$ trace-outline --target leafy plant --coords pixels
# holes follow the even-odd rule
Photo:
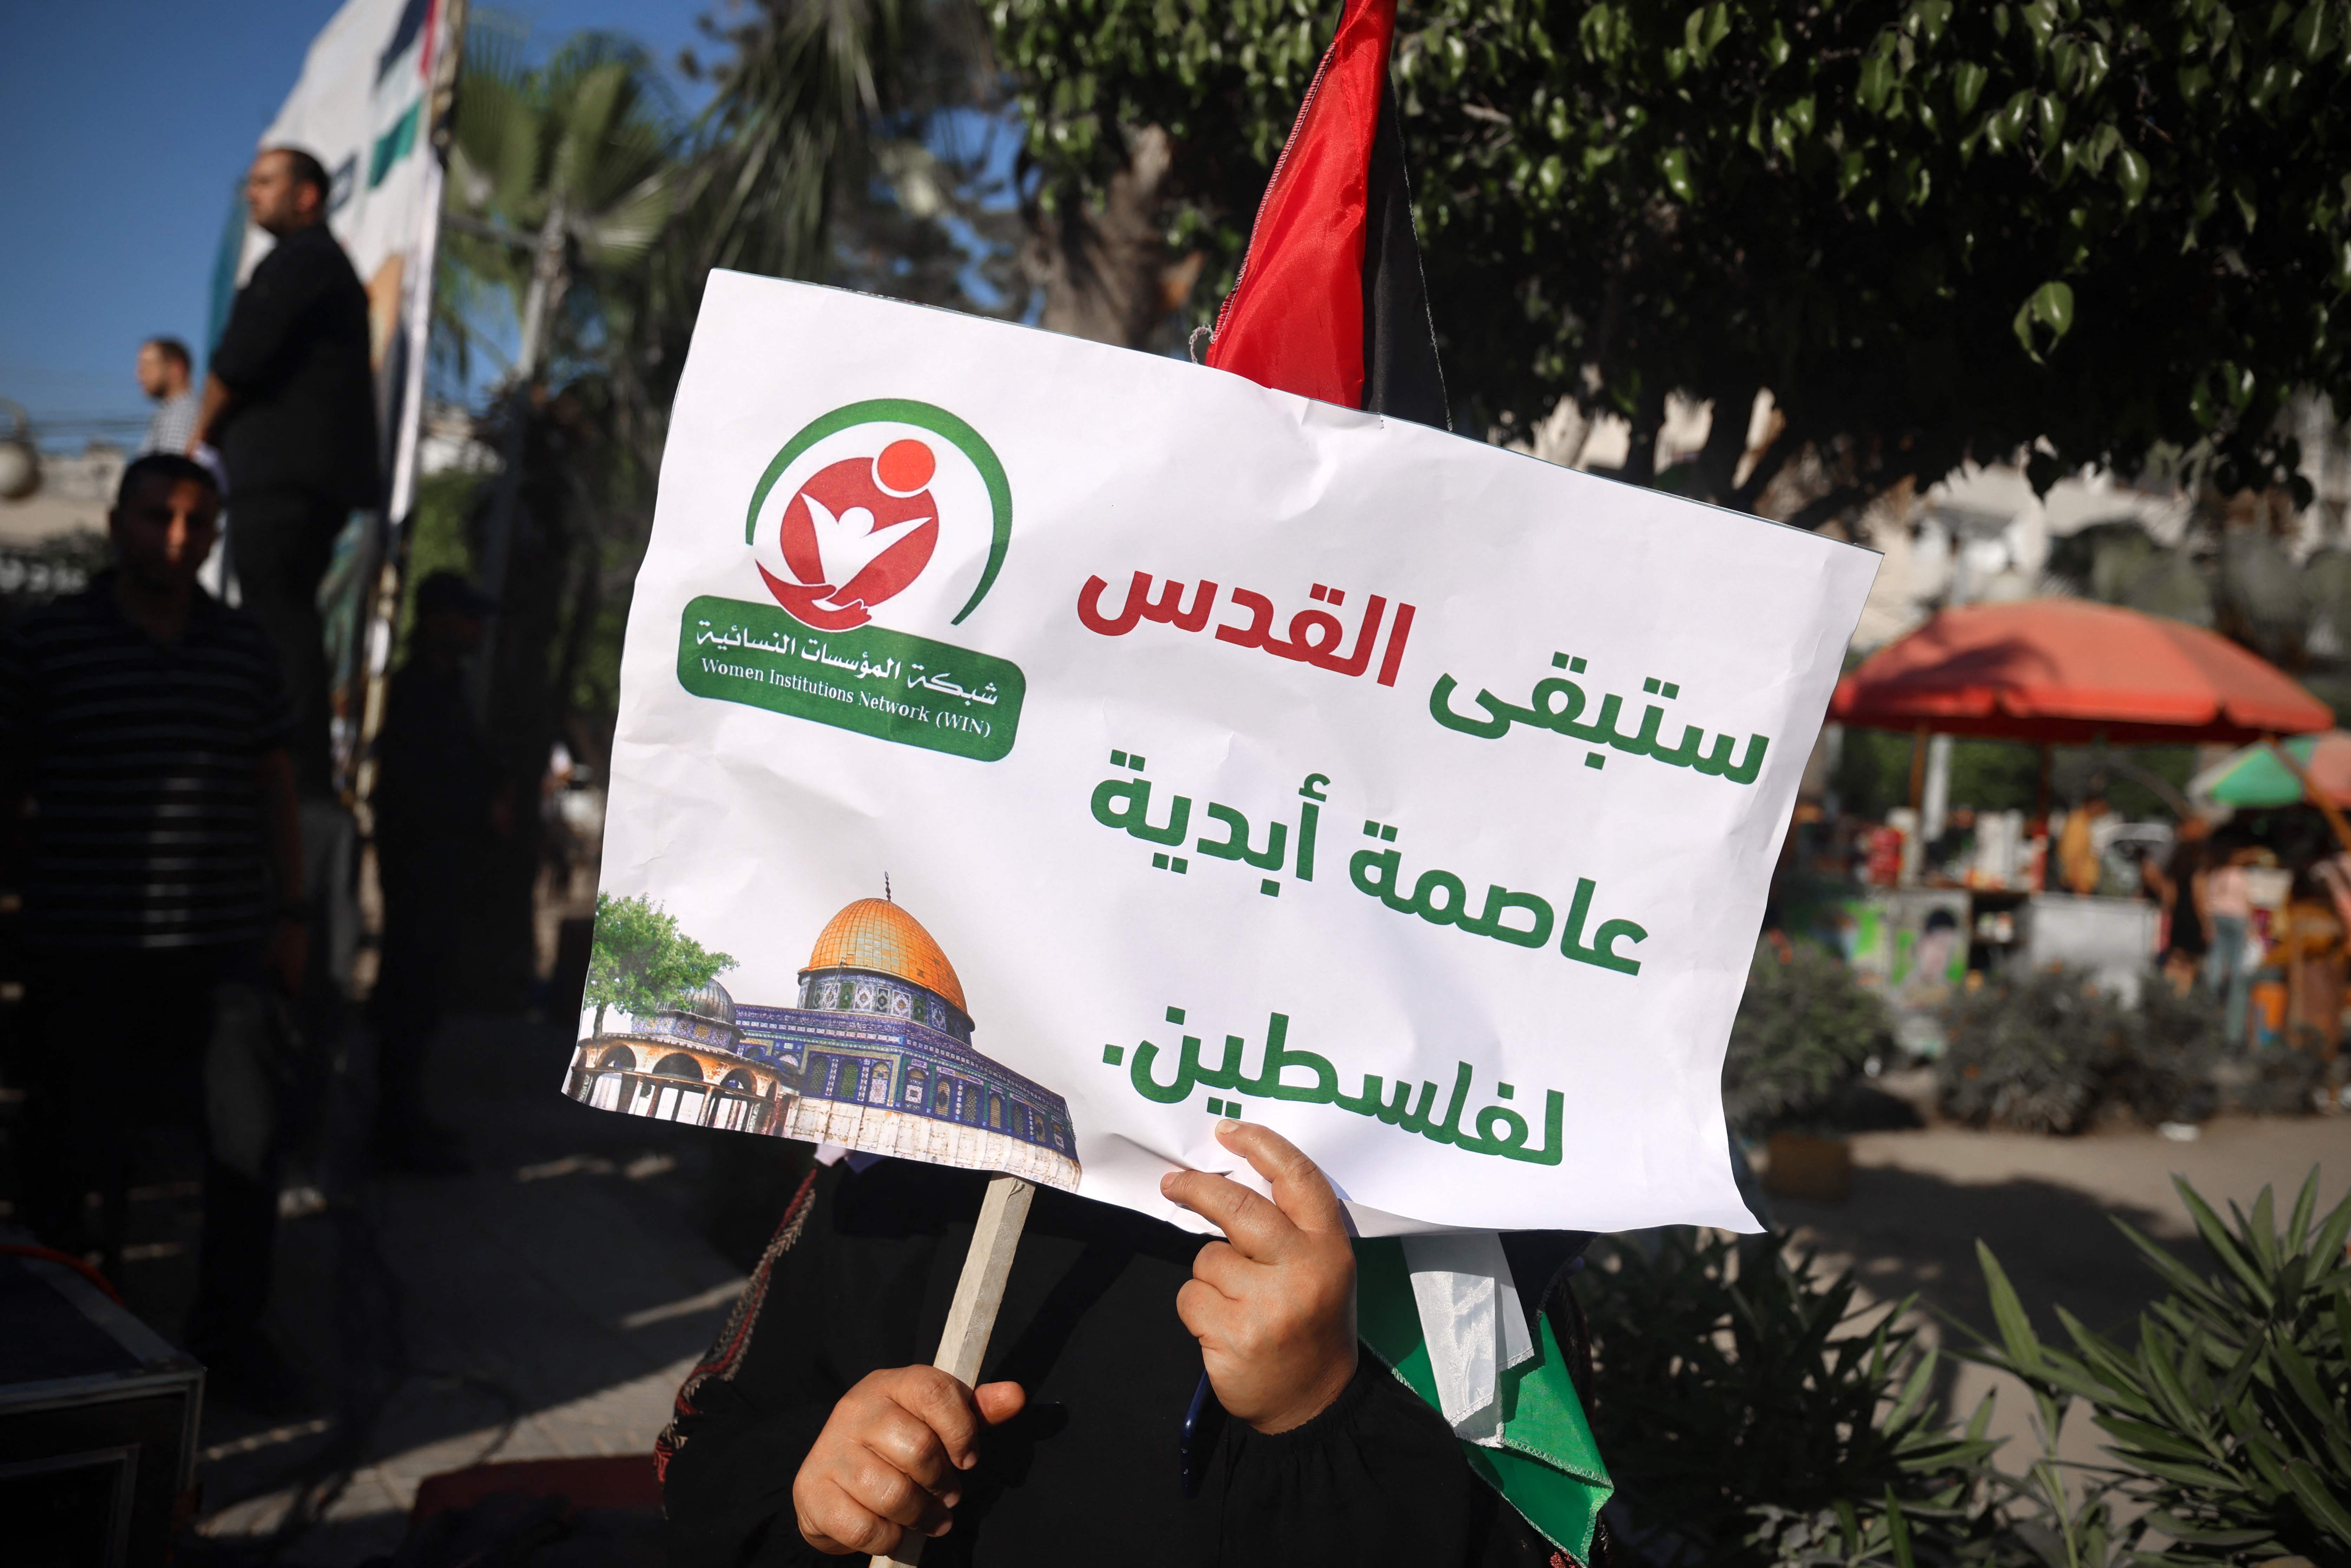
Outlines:
[[[2207,1120],[2219,1108],[2220,1095],[2212,1072],[2222,1057],[2223,1029],[2219,1009],[2210,998],[2193,992],[2182,998],[2163,983],[2143,985],[2139,1003],[2118,1055],[2110,1064],[2105,1092],[2112,1101],[2127,1106],[2144,1124],[2192,1123]]]
[[[2314,1097],[2325,1082],[2326,1068],[2316,1030],[2300,1030],[2292,1049],[2263,1051],[2230,1063],[2231,1079],[2225,1097],[2233,1109],[2254,1114],[2293,1115],[2309,1113],[2314,1108]]]
[[[1810,1255],[1788,1258],[1778,1241],[1757,1251],[1721,1233],[1670,1228],[1613,1249],[1604,1264],[1578,1277],[1596,1352],[1592,1421],[1617,1488],[1630,1548],[1659,1563],[1687,1565],[1949,1561],[1989,1552],[2001,1526],[1990,1507],[1998,1490],[1989,1479],[1989,1397],[1960,1433],[1942,1423],[1931,1396],[1938,1355],[1908,1324],[1911,1301],[1861,1308],[1851,1271],[1822,1280]]]
[[[2344,1251],[2351,1228],[2351,1194],[2323,1218],[2317,1215],[2318,1171],[2311,1171],[2281,1229],[2266,1186],[2247,1214],[2232,1204],[2227,1225],[2187,1182],[2174,1182],[2220,1271],[2201,1276],[2126,1224],[2116,1222],[2169,1286],[2168,1295],[2139,1318],[2137,1345],[2127,1348],[2092,1331],[2060,1306],[2071,1352],[2043,1343],[1992,1252],[1978,1243],[2000,1338],[1974,1357],[2016,1375],[2034,1393],[2045,1430],[2054,1432],[2065,1400],[2086,1400],[2121,1469],[2106,1472],[2095,1484],[2145,1513],[2122,1532],[2138,1563],[2236,1563],[2296,1554],[2316,1563],[2351,1562],[2351,1269]]]
[[[1759,944],[1731,1033],[1724,1069],[1724,1113],[1734,1129],[1750,1134],[1821,1116],[1839,1091],[1857,1080],[1870,1056],[1890,1057],[1894,1047],[1891,1021],[1883,998],[1855,983],[1846,964],[1816,946],[1780,938]]]
[[[2127,1050],[2134,1022],[2120,1004],[2088,976],[2075,969],[2053,968],[2005,975],[1955,999],[1951,1009],[1948,1049],[1939,1064],[1943,1109],[1953,1118],[1975,1126],[1994,1125],[2034,1132],[2067,1134],[2085,1127],[2098,1104],[2112,1062]]]
[[[601,1035],[606,1008],[616,1007],[634,1017],[647,1017],[664,1004],[689,993],[737,964],[732,956],[708,951],[680,930],[676,919],[648,900],[600,892],[584,1002],[596,1008],[595,1032]]]

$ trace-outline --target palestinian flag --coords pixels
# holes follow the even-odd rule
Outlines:
[[[1333,40],[1320,64],[1262,201],[1238,278],[1218,316],[1204,362],[1279,390],[1450,430],[1388,71],[1396,0],[1349,0]],[[1600,1510],[1612,1490],[1559,1342],[1543,1314],[1527,1351],[1494,1358],[1494,1407],[1506,1414],[1499,1430],[1460,1442],[1466,1461],[1569,1560],[1589,1563]],[[1390,1239],[1357,1241],[1359,1330],[1367,1347],[1442,1416],[1446,1401],[1403,1241]],[[1492,1293],[1497,1312],[1518,1312],[1519,1298],[1505,1285]]]
[[[1450,422],[1421,267],[1388,64],[1395,21],[1395,0],[1351,0],[1309,89],[1259,207],[1236,285],[1220,310],[1204,362],[1275,389],[1447,429]]]

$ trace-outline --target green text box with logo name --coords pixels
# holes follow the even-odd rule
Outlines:
[[[999,760],[1011,751],[1027,685],[1023,673],[1008,661],[932,640],[869,625],[841,633],[813,631],[774,606],[714,596],[694,598],[681,618],[677,674],[684,690],[697,696],[736,702],[887,740],[981,761]]]

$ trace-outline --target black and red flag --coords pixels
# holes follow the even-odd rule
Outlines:
[[[1280,390],[1444,428],[1451,428],[1418,250],[1388,65],[1395,24],[1395,0],[1349,0],[1332,41],[1320,63],[1258,212],[1236,285],[1219,312],[1204,362]]]

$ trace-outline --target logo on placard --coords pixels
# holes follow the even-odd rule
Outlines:
[[[1004,467],[986,440],[962,418],[930,403],[889,398],[850,404],[811,421],[778,450],[751,491],[744,536],[765,601],[705,595],[689,602],[681,626],[678,678],[691,695],[760,707],[886,740],[988,761],[1011,749],[1026,684],[1021,671],[1008,660],[920,636],[916,630],[959,624],[982,603],[1000,574],[1010,540],[1011,495]]]
[[[811,422],[780,449],[753,491],[745,527],[760,578],[777,602],[796,619],[819,631],[850,631],[872,622],[874,611],[920,583],[937,559],[943,533],[986,544],[976,580],[949,624],[960,623],[986,597],[1001,569],[1010,532],[1010,491],[996,453],[968,423],[936,405],[907,400],[874,400],[845,406]],[[811,455],[821,465],[807,471]]]
[[[780,554],[794,580],[786,581],[761,563],[758,570],[778,602],[796,618],[820,630],[846,631],[871,621],[870,606],[885,602],[911,584],[930,562],[937,542],[937,501],[928,487],[937,467],[932,448],[918,437],[891,441],[874,458],[852,457],[831,464],[808,478],[788,503],[778,529]]]

